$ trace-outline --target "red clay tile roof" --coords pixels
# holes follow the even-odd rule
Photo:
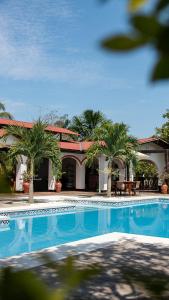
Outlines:
[[[0,118],[0,125],[19,126],[19,127],[32,128],[34,124],[35,123],[29,122],[27,122],[12,120]],[[48,126],[46,129],[49,131],[57,133],[61,133],[71,135],[79,135],[79,134],[70,130],[65,128],[61,128],[53,126]]]
[[[141,144],[152,142],[157,141],[160,139],[155,137],[150,137],[148,138],[138,139],[138,143]]]
[[[166,141],[160,138],[156,137],[150,137],[148,138],[138,139],[138,143],[141,144],[150,143],[151,142],[155,142],[159,141],[160,142],[161,141],[163,143],[168,144]]]
[[[73,142],[73,141],[71,142],[59,142],[59,145],[61,149],[68,150],[81,151],[85,151],[89,149],[89,147],[94,143],[90,141],[77,142]]]

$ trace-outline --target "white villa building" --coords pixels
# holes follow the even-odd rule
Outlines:
[[[107,191],[107,175],[105,171],[106,169],[107,163],[103,155],[98,157],[92,167],[89,168],[85,163],[86,159],[86,152],[91,145],[91,142],[86,141],[78,142],[80,141],[68,141],[67,137],[69,136],[69,140],[71,136],[79,134],[67,129],[53,126],[48,126],[47,129],[58,137],[59,141],[59,145],[61,150],[62,160],[63,176],[62,180],[63,190],[74,190]],[[155,138],[151,138],[139,139],[139,149],[138,156],[139,160],[149,161],[155,165],[160,175],[163,172],[169,160],[169,144],[161,139],[153,137]],[[34,182],[35,191],[55,191],[55,180],[53,176],[51,162],[45,158],[42,164],[41,164]],[[19,126],[27,128],[32,128],[33,124],[34,123],[17,121],[14,120],[0,119],[0,143],[1,151],[5,151],[9,148],[11,144],[15,142],[16,138],[11,136],[4,140],[4,126]],[[18,193],[23,191],[23,174],[27,169],[26,156],[23,160],[18,162],[16,166],[15,179],[15,189]],[[117,159],[114,163],[119,170],[119,181],[124,181],[127,177],[127,168],[124,162]],[[131,181],[132,179],[133,181],[134,175],[131,167],[129,171]],[[161,182],[157,180],[156,189]]]

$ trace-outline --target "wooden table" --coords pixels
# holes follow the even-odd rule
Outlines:
[[[135,181],[125,181],[123,182],[125,185],[125,190],[128,191],[129,195],[131,195],[132,189],[134,182]]]

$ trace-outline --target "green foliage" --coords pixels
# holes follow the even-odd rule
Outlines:
[[[62,164],[61,160],[56,164],[58,165],[54,164],[53,167],[53,174],[55,177],[56,181],[59,181],[62,177],[63,174],[62,169]]]
[[[82,270],[78,270],[75,266],[74,260],[71,256],[65,260],[64,264],[59,265],[51,261],[49,258],[45,257],[45,261],[47,264],[56,274],[61,283],[58,289],[49,290],[47,286],[33,273],[30,271],[23,271],[25,270],[18,271],[8,268],[1,270],[0,277],[0,300],[9,300],[13,299],[20,300],[62,300],[67,299],[76,288],[82,283],[88,280],[99,272],[99,268],[97,266],[93,265],[90,267],[83,268]]]
[[[103,47],[110,51],[117,52],[126,52],[131,51],[144,46],[151,46],[155,50],[157,55],[157,59],[151,75],[151,80],[154,81],[160,80],[169,79],[169,25],[168,21],[169,7],[169,0],[160,0],[154,1],[153,5],[151,10],[140,13],[138,12],[137,9],[148,1],[140,0],[129,0],[129,19],[131,30],[128,34],[122,34],[114,35],[105,39],[102,43]],[[137,11],[137,12],[133,14],[136,10]]]
[[[163,117],[166,121],[160,128],[156,128],[156,135],[168,142],[169,142],[169,111],[168,109],[164,115],[163,113]]]
[[[45,300],[49,299],[48,294],[49,296],[48,291],[46,287],[32,272],[28,271],[15,271],[11,268],[7,268],[1,271],[0,282],[0,300],[9,300],[13,299],[20,300]]]
[[[128,7],[130,11],[135,11],[141,7],[142,5],[147,4],[145,3],[149,0],[129,0],[129,2]]]
[[[71,129],[79,133],[81,139],[86,139],[90,140],[92,139],[92,135],[95,129],[95,128],[100,127],[105,120],[105,118],[103,114],[100,111],[86,110],[79,116],[74,116],[69,127]]]
[[[47,125],[48,124],[39,119],[34,125],[31,129],[23,128],[25,127],[18,127],[10,126],[6,128],[6,135],[12,135],[17,137],[17,141],[10,147],[9,152],[9,157],[13,159],[19,156],[22,160],[22,155],[26,156],[28,160],[30,179],[29,198],[30,202],[34,201],[33,200],[33,183],[34,169],[38,167],[44,158],[50,159],[54,167],[60,164],[60,150],[56,139],[54,135],[46,130]]]
[[[30,175],[26,170],[22,175],[24,183],[25,182],[29,182],[30,180]]]
[[[133,137],[128,135],[128,128],[125,124],[121,123],[117,123],[113,124],[110,122],[104,122],[101,127],[95,129],[93,134],[93,138],[94,142],[87,152],[87,160],[88,164],[92,164],[92,163],[97,156],[103,154],[106,158],[108,162],[108,167],[106,171],[108,174],[108,184],[107,195],[111,197],[111,176],[114,172],[112,163],[116,159],[122,160],[127,163],[130,161],[136,161],[136,156],[135,151],[137,148],[137,140]]]
[[[142,37],[138,36],[139,37],[134,37],[129,35],[127,36],[123,34],[121,34],[115,37],[110,38],[104,41],[103,46],[106,48],[112,49],[112,47],[114,51],[124,52],[128,51],[133,50],[139,46],[143,46],[147,42],[147,38],[143,39]]]
[[[3,151],[1,149],[0,154],[0,193],[9,193],[13,191],[13,186],[12,186],[14,182],[15,174],[15,160],[10,159],[8,153],[9,152]]]
[[[0,172],[0,193],[11,193],[12,191],[10,184],[9,178],[2,172]]]
[[[106,122],[100,127],[95,129],[94,133],[93,134],[93,139],[95,142],[89,149],[87,153],[87,160],[91,161],[99,154],[103,154],[108,158],[106,159],[111,159],[112,161],[116,158],[122,159],[126,159],[126,158],[137,146],[137,140],[133,137],[128,135],[128,128],[125,124],[121,123],[117,123],[113,124],[110,122]]]
[[[137,162],[135,169],[136,176],[143,176],[143,174],[145,178],[154,177],[155,177],[159,174],[158,173],[156,166],[153,163],[145,161],[141,161]]]
[[[69,257],[63,262],[59,264],[53,262],[48,258],[44,256],[43,260],[46,266],[50,268],[50,271],[53,271],[56,276],[57,280],[60,284],[58,288],[50,288],[30,270],[14,270],[11,266],[0,270],[0,300],[9,300],[13,299],[20,300],[60,300],[73,299],[73,293],[87,281],[92,280],[92,278],[100,274],[102,270],[98,265],[94,264],[89,267],[83,267],[83,269],[77,268],[75,265],[75,258]],[[169,285],[169,277],[166,273],[161,273],[160,276],[156,274],[151,275],[132,267],[129,269],[118,267],[121,273],[131,287],[139,287],[145,296],[155,300],[168,299]],[[112,291],[112,298],[114,295]]]
[[[0,118],[13,119],[13,118],[12,114],[6,111],[5,109],[5,105],[1,102],[0,103]]]

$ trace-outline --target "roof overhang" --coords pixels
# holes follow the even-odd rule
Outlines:
[[[31,122],[26,122],[14,120],[12,120],[0,118],[0,126],[15,126],[22,127],[30,129],[34,126],[35,123]],[[79,134],[70,130],[66,128],[62,128],[50,125],[46,127],[46,131],[47,130],[53,133],[59,134],[74,135],[79,136]]]

